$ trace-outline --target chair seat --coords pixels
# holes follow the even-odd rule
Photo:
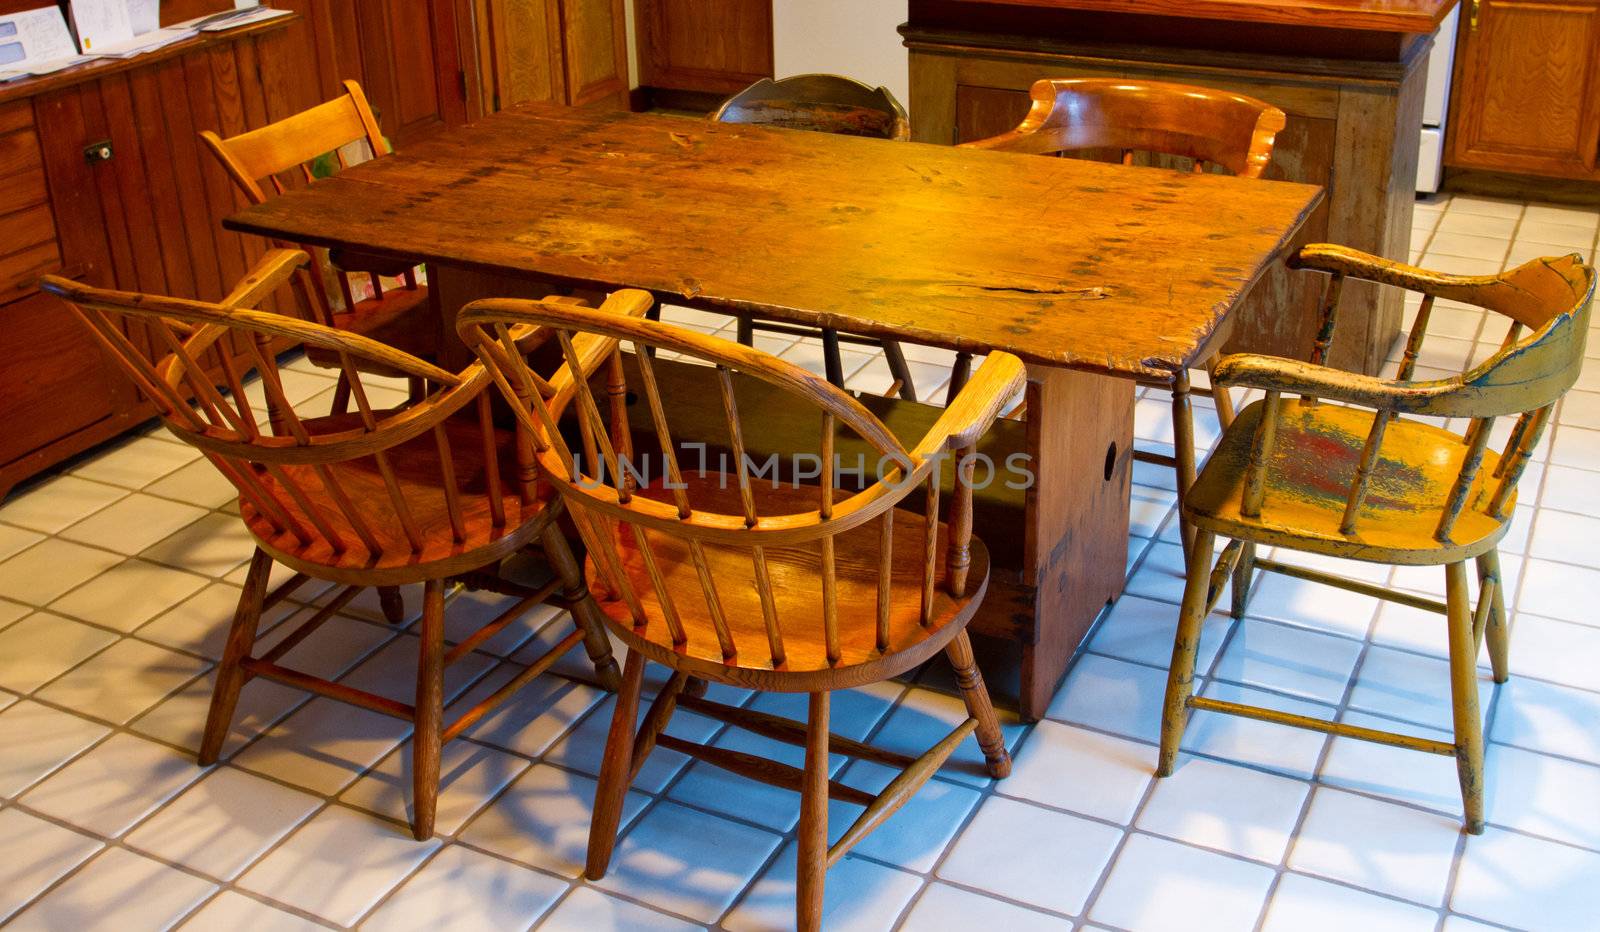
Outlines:
[[[457,417],[443,421],[461,498],[462,540],[455,539],[441,478],[439,446],[431,431],[392,449],[387,456],[423,546],[417,552],[412,549],[373,456],[326,466],[349,499],[356,504],[382,551],[374,559],[312,467],[287,465],[280,468],[305,494],[320,517],[345,541],[345,550],[337,553],[317,532],[308,535],[315,542],[306,546],[289,530],[280,531],[246,499],[240,499],[241,515],[261,547],[282,563],[314,577],[365,585],[400,585],[484,567],[525,546],[543,528],[554,491],[541,485],[536,500],[525,505],[518,494],[513,433],[495,430],[505,521],[497,528],[485,493],[488,485],[481,431],[473,418]],[[306,420],[306,428],[315,434],[360,427],[359,415],[353,413]],[[314,527],[301,504],[290,509],[290,516],[308,528]],[[260,475],[260,482],[276,491],[280,484],[271,475]],[[293,495],[279,493],[279,501],[294,502]]]
[[[363,335],[420,358],[433,359],[437,357],[439,324],[429,304],[427,286],[419,285],[416,289],[396,288],[385,291],[382,297],[358,302],[352,310],[336,313],[333,322],[336,327]],[[340,362],[336,353],[309,346],[306,351],[307,359],[315,365],[327,368],[337,368]],[[377,371],[384,368],[364,361],[359,366],[364,371]]]
[[[877,519],[835,538],[840,660],[830,666],[825,652],[820,547],[767,548],[766,555],[786,657],[784,665],[773,665],[750,549],[705,545],[704,553],[738,653],[725,661],[688,546],[677,537],[646,531],[667,591],[688,638],[685,646],[674,645],[656,594],[632,533],[620,534],[618,546],[630,586],[643,604],[648,624],[635,628],[626,602],[611,593],[600,605],[617,636],[652,660],[709,679],[773,691],[795,692],[849,687],[879,681],[915,667],[939,651],[963,628],[981,600],[988,580],[989,556],[981,541],[973,537],[966,595],[955,599],[946,591],[943,561],[938,561],[932,620],[925,628],[921,623],[921,590],[924,562],[924,518],[915,512],[894,510],[888,650],[880,652],[875,643],[880,525]],[[741,511],[736,476],[712,472],[683,476],[694,508],[736,514]],[[756,513],[766,516],[816,511],[819,488],[755,481]],[[668,501],[672,494],[658,481],[637,494]],[[945,553],[946,525],[940,523],[937,554]],[[602,580],[590,557],[588,579]]]
[[[1468,448],[1462,436],[1427,423],[1398,417],[1388,425],[1352,534],[1341,533],[1340,526],[1363,446],[1375,416],[1370,410],[1323,403],[1303,406],[1296,398],[1283,400],[1275,447],[1267,467],[1265,499],[1259,517],[1241,515],[1241,502],[1253,441],[1266,404],[1256,401],[1238,415],[1187,495],[1185,514],[1194,525],[1227,537],[1354,559],[1409,565],[1435,565],[1455,562],[1485,553],[1504,535],[1507,522],[1485,513],[1499,456],[1487,449],[1465,506],[1448,540],[1436,540],[1434,533]]]

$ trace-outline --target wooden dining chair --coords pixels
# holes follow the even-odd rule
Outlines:
[[[454,373],[363,336],[312,322],[251,309],[309,260],[301,251],[274,250],[220,304],[100,289],[48,275],[40,287],[66,300],[86,328],[157,408],[168,431],[197,448],[238,489],[240,514],[256,545],[220,666],[198,757],[203,766],[217,761],[243,684],[258,676],[414,723],[413,830],[419,840],[433,834],[442,743],[460,734],[582,641],[602,682],[615,687],[618,671],[597,609],[556,520],[564,507],[534,470],[528,435],[496,427],[490,414],[491,378],[478,363]],[[415,702],[409,704],[282,665],[282,658],[366,588],[416,584],[423,586]],[[444,723],[443,671],[542,601],[571,609],[574,630],[494,693]],[[286,396],[270,343],[284,339],[319,348],[340,360],[357,412],[302,418]],[[454,645],[444,642],[445,590],[458,582],[514,599],[497,617]],[[313,578],[343,587],[270,649],[255,653],[259,617]],[[382,410],[370,401],[357,359],[424,379],[431,390],[422,401]],[[497,575],[501,559],[537,546],[554,571],[554,581],[533,588]],[[266,403],[279,409],[283,433],[266,430],[246,382],[254,372]],[[591,373],[612,354],[602,340],[588,339],[575,349],[582,372]],[[548,384],[554,417],[571,394],[565,370]],[[648,304],[626,295],[608,304],[602,315],[643,313]],[[270,592],[266,591],[274,562],[294,573]],[[397,596],[383,607],[391,623],[404,619]],[[229,343],[246,351],[249,369],[236,365]],[[130,335],[144,331],[148,351]]]
[[[373,159],[391,152],[358,82],[346,79],[342,96],[271,124],[225,139],[207,129],[199,135],[250,204],[261,204],[292,186],[311,183],[328,170],[347,167],[351,150]],[[428,301],[427,287],[419,284],[414,262],[338,249],[327,251],[305,244],[278,243],[282,246],[301,249],[311,255],[309,317],[316,322],[365,335],[415,356],[435,358],[440,327]],[[339,369],[339,358],[315,348],[307,353],[313,364]],[[351,276],[362,275],[371,286],[373,297],[359,297]],[[348,386],[341,385],[335,400],[335,413],[346,411],[349,399]],[[377,364],[373,374],[402,375],[371,360],[357,361],[364,370]],[[401,278],[404,287],[385,291],[382,278]],[[330,279],[338,285],[339,302],[334,301],[327,288]],[[425,387],[412,381],[413,395],[418,398]]]
[[[903,141],[910,139],[909,122],[901,105],[885,87],[873,88],[847,77],[827,74],[805,74],[778,80],[763,78],[724,102],[710,118],[717,123],[778,126],[793,129]],[[897,341],[841,333],[831,328],[816,328],[740,317],[737,326],[738,342],[751,347],[755,330],[822,340],[827,380],[842,388],[845,379],[841,351],[841,342],[882,348],[894,382],[889,393],[915,402],[917,397],[913,376]]]
[[[990,564],[983,544],[972,535],[973,446],[1025,375],[1019,359],[994,352],[919,443],[909,450],[853,397],[818,376],[759,350],[663,324],[547,302],[491,300],[468,305],[458,321],[461,334],[492,373],[536,443],[539,466],[565,498],[589,549],[589,568],[608,627],[628,648],[621,688],[604,755],[586,866],[587,877],[600,878],[608,867],[627,789],[655,746],[677,751],[740,775],[800,792],[798,926],[819,928],[825,870],[907,801],[970,735],[976,735],[992,777],[1006,776],[1011,763],[965,629],[986,589]],[[633,389],[648,407],[659,448],[659,469],[630,469],[630,454],[607,443],[599,399],[578,379],[577,403],[600,447],[574,451],[558,432],[536,376],[507,345],[507,326],[548,327],[565,348],[581,335],[630,343],[641,379]],[[952,664],[969,717],[917,759],[829,733],[830,694],[902,674],[942,651]],[[791,396],[796,415],[815,424],[817,486],[798,481],[806,470],[751,463],[743,448],[739,398],[776,390]],[[675,738],[663,731],[678,706],[806,750],[803,768]],[[732,468],[684,468],[669,422],[669,412],[699,403],[722,406]],[[649,348],[676,353],[716,367],[720,400],[661,397]],[[759,690],[808,693],[808,719],[803,724],[706,700],[703,680]],[[838,492],[835,443],[854,435],[882,455],[879,480],[852,494]],[[829,752],[889,765],[902,772],[876,796],[829,779]],[[646,662],[662,663],[672,671],[637,732],[634,728]],[[830,848],[827,820],[830,797],[866,808]],[[946,521],[939,520],[940,470],[948,458],[958,473]],[[582,361],[568,348],[569,366]]]
[[[1203,87],[1132,79],[1044,79],[1031,85],[1031,110],[1018,126],[1003,134],[962,144],[969,148],[1029,154],[1061,155],[1089,150],[1113,150],[1126,165],[1132,165],[1137,152],[1190,161],[1193,172],[1205,172],[1214,165],[1242,177],[1259,178],[1271,160],[1276,134],[1285,127],[1285,113],[1276,107],[1251,97]],[[1171,391],[1174,455],[1136,449],[1134,458],[1174,468],[1179,507],[1197,471],[1189,372],[1180,370],[1167,379],[1141,383]],[[1203,392],[1214,397],[1218,420],[1224,430],[1233,418],[1232,397],[1213,386]],[[958,353],[949,390],[957,392],[970,366],[970,357]],[[1186,548],[1193,532],[1184,526],[1182,537]]]
[[[1318,336],[1309,363],[1260,355],[1227,355],[1214,369],[1219,383],[1261,389],[1266,398],[1245,408],[1230,426],[1186,498],[1186,517],[1196,529],[1166,692],[1158,774],[1171,774],[1190,709],[1229,713],[1456,757],[1467,827],[1474,834],[1484,831],[1483,754],[1475,659],[1486,637],[1495,683],[1508,679],[1505,592],[1497,547],[1510,522],[1517,485],[1559,399],[1581,373],[1594,287],[1594,271],[1577,256],[1537,259],[1495,276],[1468,277],[1431,272],[1327,244],[1304,247],[1290,264],[1329,275]],[[1231,574],[1234,616],[1244,615],[1255,569],[1277,572],[1445,615],[1454,726],[1453,742],[1371,729],[1191,694],[1199,630]],[[1350,278],[1419,291],[1423,297],[1396,376],[1391,380],[1325,368],[1342,284]],[[1511,319],[1500,351],[1457,376],[1415,381],[1416,362],[1436,298],[1476,305]],[[1370,562],[1445,568],[1445,602],[1280,562],[1256,558],[1258,545]],[[1516,419],[1500,452],[1488,448],[1497,418]],[[1479,581],[1478,601],[1470,605],[1467,561],[1474,561]],[[1466,419],[1462,434],[1416,417]],[[1213,566],[1213,545],[1218,535],[1232,538]]]

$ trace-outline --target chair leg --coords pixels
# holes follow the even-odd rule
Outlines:
[[[438,794],[442,738],[444,649],[443,642],[444,580],[428,580],[424,587],[413,738],[413,834],[418,841],[427,840],[433,836]]]
[[[737,341],[744,346],[753,346],[753,335],[754,331],[753,320],[749,318],[741,317],[737,319],[736,330]]]
[[[1009,776],[1012,763],[988,692],[976,663],[968,632],[962,629],[946,648],[946,654],[954,670],[956,681],[971,717],[978,722],[975,734],[986,759],[988,774],[997,779]]]
[[[388,622],[392,624],[401,624],[405,619],[403,599],[399,588],[394,586],[381,586],[377,588],[381,611]]]
[[[1157,776],[1164,777],[1172,774],[1181,739],[1188,719],[1188,701],[1191,695],[1196,656],[1204,616],[1215,535],[1209,531],[1199,530],[1187,556],[1186,582],[1173,651],[1164,703]]]
[[[605,875],[613,850],[628,787],[629,775],[632,769],[636,724],[645,663],[643,655],[636,651],[630,651],[627,656],[615,709],[607,738],[593,810],[585,871],[587,879],[598,880]]]
[[[1187,371],[1179,371],[1171,387],[1174,436],[1174,456],[1176,463],[1176,484],[1180,534],[1181,542],[1186,552],[1193,546],[1194,533],[1184,513],[1184,506],[1189,488],[1193,485],[1196,473],[1196,458],[1192,408],[1190,396],[1190,383]]]
[[[798,847],[797,872],[797,929],[801,932],[816,932],[821,928],[828,849],[829,743],[830,693],[823,692],[810,693],[800,820],[797,832]]]
[[[238,698],[246,677],[241,665],[253,650],[272,563],[271,557],[258,547],[254,552],[221,660],[198,755],[198,764],[208,766],[217,761],[234,715]]]
[[[827,380],[832,384],[842,388],[845,380],[842,365],[842,359],[839,340],[837,331],[825,327],[821,332],[824,354],[825,372]]]
[[[428,392],[427,382],[424,378],[417,376],[407,376],[408,392],[408,402],[417,403],[426,399]]]
[[[1251,592],[1256,554],[1256,544],[1247,542],[1242,544],[1238,563],[1234,569],[1232,581],[1232,615],[1237,619],[1244,617]]]
[[[562,596],[573,603],[571,614],[576,625],[583,632],[585,649],[596,671],[597,677],[603,688],[615,692],[621,681],[618,667],[604,623],[603,616],[584,582],[581,570],[567,542],[553,521],[541,534],[541,542],[547,558],[560,576],[564,585]]]
[[[912,375],[900,344],[892,340],[882,340],[882,346],[886,361],[894,378],[900,382],[899,394],[902,399],[915,402],[917,398]]]
[[[958,351],[953,362],[951,374],[947,389],[946,405],[951,404],[970,378],[971,371],[972,355],[966,352]]]
[[[1493,594],[1490,613],[1484,634],[1493,671],[1494,683],[1505,683],[1509,677],[1508,659],[1509,637],[1506,615],[1504,593],[1504,578],[1501,573],[1498,549],[1492,549],[1476,559],[1481,581],[1486,578],[1494,578],[1498,583]]]
[[[1465,563],[1460,562],[1446,565],[1447,615],[1454,731],[1457,763],[1467,829],[1470,834],[1481,834],[1484,829],[1483,746],[1478,702],[1476,657],[1478,644],[1473,632],[1472,608],[1469,597]]]

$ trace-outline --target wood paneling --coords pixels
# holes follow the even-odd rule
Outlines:
[[[1463,17],[1464,35],[1452,103],[1450,163],[1457,166],[1571,177],[1600,177],[1596,170],[1597,140],[1600,134],[1600,4],[1592,0],[1481,0],[1475,29],[1469,15]]]
[[[635,0],[642,85],[657,88],[725,94],[733,94],[763,77],[773,77],[772,0]]]
[[[29,451],[113,415],[128,393],[102,357],[98,346],[84,337],[81,326],[70,318],[70,308],[52,296],[36,294],[0,307],[0,360],[0,398],[6,399],[0,417],[6,446]]]

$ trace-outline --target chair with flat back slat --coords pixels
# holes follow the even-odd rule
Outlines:
[[[756,349],[653,321],[621,318],[545,301],[487,300],[468,305],[457,322],[461,335],[484,362],[536,441],[540,466],[565,499],[589,549],[589,575],[610,629],[629,649],[603,763],[585,872],[594,879],[606,872],[628,787],[653,747],[664,747],[763,782],[800,791],[798,926],[818,928],[825,870],[908,799],[974,733],[993,777],[1005,776],[1011,763],[965,628],[987,589],[988,552],[972,535],[973,446],[1025,377],[1018,358],[994,352],[920,442],[910,450],[850,395],[816,375]],[[574,451],[559,433],[522,356],[508,350],[506,326],[547,327],[565,348],[580,336],[627,342],[639,367],[638,403],[648,407],[660,450],[658,468],[607,442],[598,400],[578,381],[578,413],[587,418],[598,448]],[[943,650],[952,665],[969,717],[930,750],[916,758],[829,734],[830,694],[902,674]],[[755,464],[745,452],[739,401],[777,390],[790,396],[797,418],[811,417],[818,437],[815,456],[791,470],[773,459]],[[678,706],[805,749],[804,768],[680,739],[663,731]],[[693,404],[721,405],[732,471],[697,462],[674,438],[667,413]],[[720,400],[661,397],[650,350],[680,354],[715,366]],[[804,724],[705,699],[703,680],[768,691],[809,693],[809,715]],[[876,796],[829,780],[829,751],[894,766],[902,773]],[[848,495],[835,488],[847,469],[857,477],[875,472],[868,463],[836,463],[835,444],[854,435],[879,454],[878,480]],[[827,811],[829,796],[864,806],[866,811],[829,848]],[[672,670],[637,732],[634,728],[647,660]],[[949,458],[957,475],[947,523],[939,520],[940,471]],[[897,508],[915,494],[916,508]]]
[[[1018,127],[997,136],[965,143],[965,147],[1027,154],[1062,155],[1090,150],[1119,151],[1123,164],[1132,165],[1137,152],[1189,160],[1195,173],[1217,166],[1241,177],[1259,178],[1271,160],[1276,134],[1286,125],[1283,111],[1254,98],[1204,87],[1129,79],[1043,79],[1032,84],[1032,108]],[[1134,458],[1174,468],[1180,505],[1197,471],[1189,373],[1180,370],[1169,379],[1146,383],[1171,391],[1174,455],[1136,449]],[[1218,420],[1225,429],[1233,417],[1232,400],[1226,391],[1211,389],[1203,392],[1214,396]],[[950,391],[958,390],[970,363],[969,357],[958,353]],[[1184,525],[1182,538],[1186,548],[1194,533]]]
[[[240,515],[257,544],[221,662],[199,753],[203,766],[217,760],[244,682],[259,676],[414,723],[414,833],[421,840],[433,834],[441,746],[583,641],[603,683],[614,686],[618,673],[600,615],[556,521],[563,509],[553,490],[538,474],[527,435],[496,427],[491,416],[491,378],[478,363],[456,374],[360,335],[252,308],[307,263],[304,252],[274,249],[226,299],[216,304],[100,289],[49,275],[42,288],[66,300],[90,333],[157,407],[168,430],[198,449],[238,489]],[[415,702],[410,704],[284,666],[284,656],[369,586],[423,585]],[[448,724],[443,721],[443,671],[542,601],[571,608],[575,627],[545,655]],[[357,411],[301,419],[288,398],[269,342],[286,338],[322,350],[339,359]],[[255,654],[258,619],[312,578],[343,586],[283,639]],[[459,584],[510,597],[509,605],[483,627],[451,646],[443,640],[446,590]],[[363,384],[357,359],[418,378],[431,386],[425,399],[391,409],[373,404],[376,391]],[[538,547],[554,571],[554,580],[533,587],[499,575],[501,560]],[[576,351],[586,374],[616,356],[604,340],[588,339]],[[564,371],[545,385],[553,412],[564,409],[573,393]],[[643,313],[649,304],[623,295],[602,313]],[[268,593],[274,562],[294,573]],[[244,347],[250,366],[238,366],[228,344]],[[128,336],[140,328],[148,335],[148,352]],[[385,608],[392,621],[404,621],[397,599]]]
[[[328,167],[346,168],[351,157],[376,158],[391,152],[358,82],[346,79],[342,96],[270,124],[226,139],[207,129],[199,135],[249,202],[258,205],[292,186],[312,183]],[[322,251],[310,245],[279,243],[306,251],[312,258],[309,319],[364,335],[416,356],[435,357],[440,326],[429,305],[426,287],[418,284],[414,262],[342,250],[327,252],[327,269],[321,261]],[[339,368],[339,358],[315,349],[308,354],[313,363],[329,368]],[[359,299],[351,280],[352,273],[365,276],[374,296]],[[347,410],[348,388],[341,386],[335,401],[336,414]],[[385,291],[380,280],[384,277],[401,277],[405,287]],[[338,283],[341,311],[327,291],[329,279]],[[413,384],[413,394],[421,393],[422,386]]]
[[[805,74],[778,80],[764,78],[724,102],[710,118],[717,123],[776,126],[792,129],[902,141],[910,140],[909,124],[903,107],[885,87],[873,88],[847,77],[827,74]],[[841,333],[831,328],[815,328],[739,317],[737,333],[739,342],[751,347],[755,330],[822,340],[825,371],[830,382],[842,387],[845,379],[840,343],[845,342],[882,348],[894,382],[890,394],[897,393],[906,400],[917,401],[915,383],[901,347],[896,341]]]
[[[1437,273],[1326,244],[1302,248],[1290,265],[1329,275],[1320,328],[1309,363],[1260,355],[1226,355],[1214,367],[1218,384],[1263,390],[1266,398],[1240,411],[1191,489],[1184,508],[1197,535],[1188,557],[1186,582],[1165,702],[1158,773],[1171,774],[1190,708],[1229,713],[1456,757],[1468,831],[1484,830],[1483,751],[1475,661],[1486,638],[1495,683],[1509,676],[1505,587],[1497,551],[1516,502],[1516,487],[1559,399],[1578,377],[1582,365],[1594,286],[1594,272],[1577,256],[1537,259],[1495,276],[1469,277]],[[1454,737],[1449,743],[1192,695],[1192,679],[1201,624],[1232,576],[1234,616],[1243,617],[1256,568],[1327,584],[1446,616]],[[1342,286],[1349,278],[1420,291],[1422,300],[1393,380],[1324,368]],[[1412,378],[1435,299],[1464,302],[1510,318],[1509,330],[1499,351],[1459,375],[1425,381]],[[1290,563],[1256,558],[1257,546],[1394,565],[1445,566],[1444,602]],[[1496,419],[1515,416],[1499,453],[1489,448]],[[1480,583],[1477,604],[1469,602],[1468,560],[1474,561]],[[1416,418],[1466,419],[1464,434]],[[1232,538],[1213,566],[1213,546],[1217,535]]]

